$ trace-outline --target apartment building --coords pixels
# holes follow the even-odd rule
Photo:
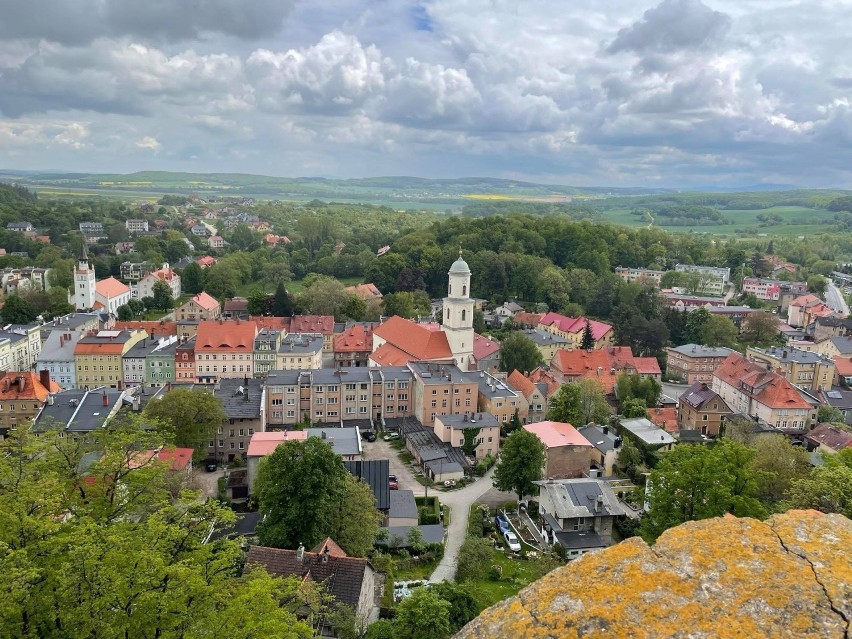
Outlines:
[[[163,268],[152,271],[139,280],[137,288],[137,298],[153,297],[154,293],[154,287],[157,283],[162,281],[168,285],[173,298],[176,299],[181,296],[181,279],[177,272],[164,264]]]
[[[146,337],[132,347],[124,356],[122,362],[125,386],[129,387],[143,385],[147,387],[161,387],[168,383],[176,381],[175,374],[175,359],[177,343],[177,337],[172,335],[157,338],[153,337]]]
[[[43,370],[38,374],[27,371],[9,371],[0,374],[0,439],[4,439],[10,430],[14,430],[19,426],[34,418],[48,401],[50,393],[56,393],[62,390],[58,384],[51,380],[49,372]]]
[[[497,378],[484,371],[472,371],[462,373],[465,379],[477,384],[477,411],[486,412],[494,416],[497,421],[502,424],[509,423],[517,410],[521,423],[528,421],[529,405],[524,395],[505,381]]]
[[[324,336],[319,334],[288,333],[281,338],[276,355],[275,368],[281,370],[302,370],[318,368],[322,368],[322,355],[324,351]]]
[[[572,348],[577,349],[581,348],[582,342],[587,324],[591,331],[595,349],[605,348],[612,345],[614,337],[612,325],[582,317],[572,318],[556,313],[550,312],[543,315],[538,325],[539,329],[550,332],[567,340]]]
[[[681,396],[678,401],[677,418],[679,430],[692,430],[708,436],[719,437],[723,418],[732,413],[731,409],[719,395],[710,388],[710,382],[695,381]]]
[[[202,291],[191,298],[185,303],[177,308],[175,312],[176,320],[180,322],[187,321],[193,322],[206,321],[211,321],[219,319],[221,315],[221,308],[219,302],[207,293]]]
[[[680,346],[666,348],[667,355],[666,378],[681,380],[685,383],[690,385],[697,381],[711,384],[713,371],[730,355],[736,352],[724,347],[711,347],[694,344],[685,344]]]
[[[181,336],[175,348],[175,380],[179,383],[192,383],[197,381],[196,372],[196,357],[195,353],[196,335],[187,339]]]
[[[463,451],[466,456],[480,460],[489,455],[496,456],[500,449],[500,423],[494,416],[487,412],[480,412],[469,415],[446,415],[436,416],[434,426],[434,432],[441,441]]]
[[[195,339],[195,377],[198,382],[204,384],[213,384],[221,379],[230,378],[241,378],[254,375],[254,341],[257,334],[257,327],[255,323],[241,320],[229,321],[200,321]]]
[[[291,319],[289,332],[294,333],[298,333],[319,334],[323,336],[323,352],[328,353],[333,353],[334,325],[334,316],[314,315],[295,315]]]
[[[147,336],[147,332],[132,330],[103,330],[96,332],[92,331],[78,340],[74,353],[77,383],[78,388],[106,387],[120,389],[124,387],[124,374],[122,358],[132,347]]]
[[[747,359],[762,365],[767,369],[781,374],[791,383],[800,388],[813,391],[831,389],[835,372],[835,364],[833,360],[816,353],[788,347],[773,347],[764,349],[749,347],[746,354]]]
[[[284,331],[267,328],[261,328],[258,333],[254,343],[254,373],[255,377],[265,377],[269,371],[278,368],[276,364],[279,349]]]
[[[336,368],[361,367],[366,367],[373,349],[372,329],[379,324],[367,323],[358,323],[347,327],[340,333],[334,336],[333,341],[334,362]]]
[[[699,265],[679,264],[675,264],[675,271],[697,274],[700,278],[697,289],[698,292],[705,295],[724,295],[726,287],[730,281],[730,268],[726,267],[716,267]]]
[[[780,299],[782,288],[792,294],[802,295],[807,293],[807,282],[791,282],[755,277],[748,277],[743,279],[742,288],[742,293],[753,295],[761,300],[776,301]]]
[[[523,331],[523,336],[534,342],[542,357],[545,362],[551,361],[559,349],[570,349],[575,347],[575,340],[570,340],[563,336],[553,332],[540,329],[527,329]]]
[[[0,269],[0,283],[4,294],[9,295],[26,290],[41,290],[46,291],[50,289],[49,277],[50,269],[34,267],[23,267],[21,268],[8,268]]]
[[[8,361],[4,366],[0,359],[0,369],[7,370],[27,371],[33,369],[41,352],[42,346],[40,327],[38,324],[13,324],[0,331],[0,340],[9,340]]]
[[[507,384],[516,391],[523,395],[527,402],[527,422],[536,422],[544,420],[548,407],[548,385],[545,383],[536,383],[515,369],[507,378]]]
[[[478,381],[465,377],[464,373],[454,365],[423,362],[409,362],[406,367],[415,375],[413,411],[418,420],[426,427],[432,427],[436,416],[441,415],[460,415],[478,412],[479,386]]]
[[[665,271],[655,270],[642,268],[620,267],[616,267],[615,272],[623,281],[630,282],[638,282],[644,285],[649,286],[660,287],[661,279]]]
[[[135,262],[125,261],[119,266],[120,278],[125,281],[136,282],[140,280],[156,268],[154,264],[150,262]]]
[[[732,354],[718,367],[714,373],[711,387],[734,413],[744,414],[789,433],[804,433],[816,420],[818,401],[810,401],[783,376],[777,373],[767,370],[765,365],[750,361],[738,354]]]
[[[300,370],[272,370],[266,377],[266,390],[267,422],[269,428],[283,428],[303,421],[306,415],[312,422],[340,424],[355,420],[366,420],[379,424],[384,418],[404,417],[411,414],[414,398],[415,375],[406,367],[399,367]]]
[[[149,224],[147,220],[143,219],[128,219],[125,223],[126,229],[131,233],[148,232],[149,228]]]
[[[55,381],[65,389],[77,388],[76,367],[74,351],[81,336],[86,334],[87,330],[54,330],[49,333],[36,362],[36,367],[39,371],[46,370]]]
[[[238,456],[245,458],[250,440],[255,433],[266,432],[266,401],[264,384],[262,380],[250,378],[230,378],[221,380],[213,391],[215,396],[221,403],[226,415],[226,420],[217,430],[216,438],[208,442],[208,456],[224,461],[231,462]]]

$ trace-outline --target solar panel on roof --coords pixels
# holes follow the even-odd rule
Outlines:
[[[842,399],[842,393],[838,391],[829,391],[827,394],[828,397],[834,399]]]

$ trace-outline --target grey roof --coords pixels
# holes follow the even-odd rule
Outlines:
[[[712,347],[694,344],[690,343],[671,348],[670,350],[692,357],[717,357],[724,358],[737,351],[723,347]]]
[[[344,456],[357,455],[362,452],[360,434],[357,428],[349,427],[340,427],[338,428],[313,428],[305,429],[309,437],[319,437],[324,439],[331,445],[333,450],[336,454]]]
[[[409,490],[394,490],[390,491],[388,517],[393,518],[412,518],[416,520],[418,517],[418,510],[413,491]]]
[[[840,409],[852,409],[852,391],[843,389],[838,387],[834,387],[828,391],[822,391],[821,395],[824,401],[831,406]]]
[[[441,364],[425,362],[410,362],[408,366],[422,381],[424,385],[437,384],[447,384],[453,380],[460,381],[464,379],[464,373],[456,366],[452,364]],[[470,379],[468,381],[474,381]]]
[[[839,353],[843,355],[848,354],[852,354],[852,337],[848,336],[840,337],[836,336],[830,338],[833,345],[838,349]]]
[[[258,350],[259,345],[263,343],[273,343],[277,341],[281,333],[281,330],[266,328],[262,328],[257,335],[254,344],[255,350]]]
[[[436,417],[445,426],[455,429],[462,429],[500,426],[500,422],[489,412],[483,412],[470,415],[441,415]]]
[[[523,331],[523,336],[540,346],[565,344],[569,342],[567,339],[559,335],[546,331],[538,329],[527,329]]]
[[[440,524],[432,524],[428,525],[384,527],[380,530],[387,531],[386,540],[383,544],[390,545],[391,541],[400,541],[394,546],[400,548],[404,548],[408,547],[408,534],[412,528],[418,528],[421,532],[423,538],[426,543],[442,543],[444,539],[444,527]]]
[[[774,346],[766,349],[752,348],[754,352],[767,355],[781,361],[790,361],[798,363],[821,364],[833,364],[832,360],[817,353],[794,348]]]
[[[604,548],[606,545],[600,536],[595,531],[569,531],[567,532],[556,532],[555,536],[560,545],[569,550],[582,550],[594,548]]]
[[[484,371],[469,371],[461,374],[466,381],[478,383],[480,393],[490,399],[499,398],[516,398],[520,396],[508,383],[493,376]]]
[[[542,493],[546,492],[554,505],[557,519],[562,519],[580,517],[590,517],[603,515],[616,516],[625,514],[624,510],[608,483],[602,480],[581,478],[541,481],[533,482],[540,486]],[[601,511],[596,511],[598,497],[602,498]]]
[[[214,388],[214,394],[223,406],[228,419],[255,419],[260,416],[262,404],[264,387],[262,380],[251,378],[243,379],[226,378],[219,381],[218,388]]]
[[[354,476],[366,482],[370,487],[376,499],[376,508],[383,511],[388,509],[390,504],[389,473],[389,460],[385,459],[377,460],[358,460],[344,461],[344,465],[348,471]]]
[[[619,438],[612,428],[607,427],[608,432],[604,433],[603,427],[595,424],[590,424],[577,428],[577,431],[585,437],[592,445],[595,449],[604,454],[616,448],[616,440]]]
[[[267,385],[299,385],[301,376],[303,382],[310,380],[311,384],[369,383],[374,382],[401,381],[411,381],[413,377],[411,372],[405,367],[384,367],[378,368],[356,367],[341,369],[276,370],[270,371],[267,376]]]
[[[291,354],[307,354],[316,353],[322,350],[323,344],[323,339],[322,335],[297,333],[290,333],[283,338],[278,349],[278,353]]]
[[[55,394],[53,404],[46,404],[35,420],[34,432],[44,432],[51,426],[60,427],[67,432],[89,432],[105,425],[110,415],[121,401],[124,395],[123,391],[107,388],[99,388],[92,390],[74,389],[65,391]],[[103,398],[105,394],[108,404],[104,407]]]
[[[694,408],[699,409],[708,401],[719,396],[705,383],[699,382],[694,382],[681,396],[681,400],[687,403]]]
[[[469,464],[466,457],[461,449],[453,448],[450,444],[446,444],[439,439],[432,429],[428,429],[422,426],[414,426],[411,431],[407,430],[408,424],[406,424],[405,441],[411,443],[423,463],[428,464],[433,461],[442,459],[459,464],[463,469],[468,468]]]
[[[440,459],[432,460],[424,464],[433,474],[440,475],[448,473],[464,472],[464,468],[458,463],[454,461],[451,461],[447,458],[442,458]]]
[[[676,440],[668,433],[654,424],[649,420],[645,418],[622,419],[620,425],[644,443],[651,446],[657,446],[676,443]]]
[[[458,258],[451,266],[449,272],[451,274],[469,274],[471,273],[470,269],[468,265],[465,261],[460,254]]]
[[[79,339],[79,333],[75,331],[66,332],[56,330],[50,332],[37,359],[38,362],[64,361],[74,361],[74,350]],[[61,337],[70,334],[70,338],[60,345]]]
[[[748,306],[741,306],[737,305],[731,306],[718,306],[708,307],[708,311],[712,314],[731,314],[750,313],[759,310]]]

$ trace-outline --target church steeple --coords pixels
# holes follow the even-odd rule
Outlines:
[[[457,364],[463,370],[468,370],[473,360],[473,343],[474,339],[473,320],[473,301],[470,297],[471,270],[463,258],[461,248],[458,259],[452,264],[448,273],[448,296],[444,299],[443,308],[443,328]]]
[[[96,285],[96,281],[94,269],[91,264],[87,252],[85,237],[83,241],[81,248],[77,266],[74,274],[74,287],[73,298],[75,307],[79,310],[89,310],[95,305]]]

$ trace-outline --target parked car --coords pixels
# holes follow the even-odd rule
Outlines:
[[[502,515],[497,515],[495,518],[495,522],[498,529],[501,534],[503,534],[510,531],[508,520]]]
[[[399,439],[400,435],[396,432],[392,432],[384,435],[383,438],[384,441],[389,441]]]
[[[215,472],[217,469],[217,463],[215,459],[208,459],[203,462],[206,472]]]
[[[362,431],[361,436],[365,441],[370,442],[375,442],[377,438],[375,433],[372,431]]]
[[[516,552],[520,552],[521,548],[520,542],[517,536],[514,532],[506,531],[504,534],[504,538],[507,545],[511,551]]]
[[[392,490],[398,490],[399,488],[398,482],[395,480],[390,480],[389,483],[389,489]]]
[[[446,480],[443,482],[443,486],[447,488],[454,487],[455,487],[457,481],[453,480]]]

